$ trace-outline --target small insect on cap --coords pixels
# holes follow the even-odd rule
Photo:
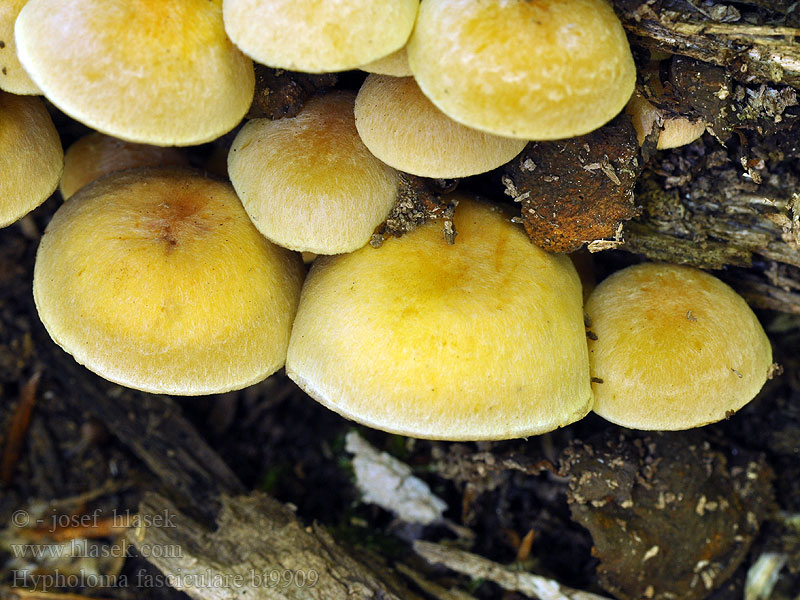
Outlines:
[[[45,201],[55,191],[63,169],[63,152],[59,136],[42,100],[36,97],[18,96],[0,91],[0,169],[0,228],[16,221]]]
[[[589,349],[595,399],[594,411],[608,420],[626,427],[650,430],[678,430],[696,427],[720,420],[753,399],[766,381],[772,360],[771,346],[763,329],[744,299],[717,278],[691,267],[648,263],[623,269],[601,282],[588,298],[586,310],[590,323]]]
[[[407,47],[410,68],[421,89],[441,111],[462,124],[494,134],[532,140],[560,139],[582,135],[603,125],[621,111],[633,91],[636,77],[635,67],[625,33],[619,20],[607,0],[484,0],[426,0],[421,5],[416,25]]]
[[[504,439],[543,433],[578,420],[589,411],[592,401],[579,279],[568,257],[549,254],[532,245],[523,230],[510,222],[502,210],[462,197],[453,219],[458,234],[452,246],[445,241],[441,222],[431,222],[399,238],[387,239],[380,248],[367,247],[350,254],[317,258],[306,281],[287,356],[287,374],[317,401],[347,417],[382,430],[422,438],[453,440],[481,440]]]
[[[369,75],[361,88],[355,101],[355,116],[358,132],[367,147],[375,156],[396,169],[422,177],[437,178],[459,178],[486,172],[505,164],[519,154],[527,144],[526,140],[496,136],[457,123],[435,107],[421,91],[412,77],[401,78],[377,75]]]
[[[189,395],[218,393],[256,384],[283,366],[291,325],[296,310],[304,271],[300,257],[267,241],[255,230],[230,186],[188,171],[161,169],[138,169],[111,174],[86,186],[61,206],[48,226],[37,254],[33,284],[34,298],[41,319],[54,341],[89,369],[114,382],[147,392]]]

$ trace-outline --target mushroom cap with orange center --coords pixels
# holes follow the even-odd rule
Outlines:
[[[419,5],[419,0],[349,0],[345,2],[333,2],[326,0],[224,0],[223,6],[226,31],[235,44],[258,63],[273,67],[312,73],[334,72],[354,69],[394,52],[404,46],[412,30]]]
[[[717,278],[692,267],[647,263],[623,269],[601,282],[589,296],[586,309],[594,335],[588,340],[595,398],[594,411],[608,420],[627,427],[650,430],[676,430],[692,428],[721,420],[753,399],[765,383],[772,360],[771,346],[765,332],[744,299]]]
[[[63,168],[63,151],[58,133],[41,99],[29,96],[19,96],[0,91],[0,171],[0,228],[13,223],[45,201],[56,190]]]
[[[427,0],[421,4],[415,28],[407,46],[409,65],[422,91],[447,115],[465,125],[499,135],[532,140],[546,140],[573,137],[587,133],[610,121],[624,107],[634,88],[636,74],[632,55],[621,23],[606,0]]]
[[[290,342],[286,366],[288,375],[316,400],[344,416],[382,430],[422,438],[456,440],[504,439],[543,433],[582,418],[592,404],[579,277],[567,256],[549,254],[532,245],[521,228],[511,223],[500,209],[463,198],[455,211],[456,242],[451,246],[444,239],[441,222],[430,222],[400,238],[387,239],[380,248],[366,247],[350,254],[316,258],[306,281]]]
[[[15,29],[19,58],[30,76],[51,102],[68,115],[97,130],[130,141],[160,145],[193,145],[213,140],[233,128],[242,118],[252,102],[255,81],[252,63],[227,38],[223,26],[221,0],[114,0],[29,0],[18,17]]]
[[[420,90],[412,77],[401,78],[382,75],[369,75],[360,89],[355,104],[356,125],[361,138],[372,153],[387,164],[399,170],[419,176],[433,178],[459,178],[487,172],[512,160],[527,144],[526,140],[497,136],[465,126],[453,120],[436,108]]]
[[[251,224],[231,186],[188,171],[143,169],[114,173],[83,188],[57,210],[42,239],[36,259],[33,288],[37,310],[51,337],[80,363],[110,381],[148,392],[192,395],[224,392],[257,383],[283,366],[304,270],[300,257],[265,240]]]

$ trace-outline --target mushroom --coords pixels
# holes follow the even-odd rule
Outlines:
[[[180,149],[133,143],[118,139],[98,132],[95,132],[81,138],[69,147],[64,157],[64,170],[59,186],[62,197],[66,200],[85,185],[109,173],[139,167],[188,166],[188,158]]]
[[[149,0],[29,0],[20,13],[15,28],[19,58],[25,69],[51,102],[68,115],[92,128],[125,140],[160,145],[193,145],[213,140],[233,128],[245,114],[253,98],[254,76],[252,62],[238,51],[226,36],[222,20],[221,0],[184,0],[172,2],[156,2]]]
[[[534,2],[491,0],[472,2],[461,0],[427,0],[421,4],[415,28],[407,46],[409,66],[421,89],[440,110],[462,124],[498,135],[534,140],[547,140],[579,136],[600,127],[622,110],[634,89],[636,74],[633,60],[622,25],[607,0],[538,0]]]
[[[329,254],[353,251],[366,244],[376,228],[387,216],[397,197],[399,184],[397,173],[372,155],[359,138],[353,115],[354,93],[338,92],[312,98],[296,117],[277,120],[255,119],[244,126],[235,139],[228,156],[228,170],[231,180],[249,215],[261,233],[277,244],[293,250]]]
[[[89,369],[114,382],[147,392],[189,395],[217,393],[245,387],[264,379],[283,365],[304,271],[299,255],[270,244],[255,230],[230,186],[188,171],[161,169],[138,169],[111,174],[86,186],[59,208],[43,235],[36,259],[33,287],[35,303],[41,319],[54,341]]]
[[[402,48],[386,56],[366,64],[359,66],[360,70],[370,73],[382,75],[387,75],[395,77],[407,77],[412,75],[408,62],[407,51],[405,45]]]
[[[655,106],[642,96],[639,92],[635,92],[626,106],[626,111],[631,117],[636,132],[639,145],[643,145],[645,138],[656,128],[660,129],[657,142],[657,150],[675,148],[691,143],[703,135],[707,124],[701,119],[694,119],[684,115],[671,115]]]
[[[350,254],[316,258],[304,286],[287,356],[287,374],[313,398],[344,416],[382,430],[423,438],[455,440],[503,439],[543,433],[582,418],[592,404],[579,277],[567,256],[549,254],[532,245],[521,228],[511,223],[502,210],[461,196],[454,218],[458,234],[455,244],[447,244],[438,222],[430,222],[399,238],[390,238],[379,248],[366,247]]]
[[[42,93],[22,67],[17,56],[16,44],[14,36],[14,25],[18,15],[27,0],[4,0],[0,5],[0,89],[11,93],[23,95],[38,95]]]
[[[717,278],[691,267],[649,263],[625,268],[602,281],[589,296],[586,307],[590,323],[589,350],[595,400],[594,411],[605,419],[623,426],[641,429],[676,430],[696,427],[725,418],[753,399],[766,381],[772,360],[771,346],[763,329],[744,299]]]
[[[334,72],[354,69],[392,53],[404,46],[412,30],[419,5],[419,0],[350,0],[346,2],[321,2],[317,0],[224,0],[223,5],[225,28],[232,41],[258,63],[273,67],[312,73]]]
[[[0,175],[0,227],[4,227],[16,221],[45,201],[55,191],[63,169],[63,152],[59,136],[43,102],[37,97],[19,96],[0,91]]]
[[[355,123],[362,141],[373,154],[387,164],[399,170],[419,176],[433,178],[460,178],[485,172],[505,164],[519,154],[527,144],[526,140],[496,136],[457,123],[435,107],[421,91],[412,77],[401,78],[381,75],[369,75],[362,86],[355,101]]]

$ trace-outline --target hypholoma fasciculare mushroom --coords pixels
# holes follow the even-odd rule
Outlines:
[[[389,239],[378,249],[367,247],[347,255],[317,258],[306,280],[288,351],[287,372],[310,396],[343,415],[378,429],[424,438],[459,440],[502,439],[546,432],[582,418],[592,404],[579,277],[565,255],[551,255],[533,246],[519,226],[512,224],[501,209],[462,197],[454,218],[458,236],[455,244],[447,244],[438,222],[429,223],[398,239]]]
[[[532,140],[557,139],[581,135],[599,127],[619,113],[633,92],[636,76],[633,60],[622,25],[607,0],[539,0],[533,3],[510,0],[427,0],[421,4],[415,28],[407,46],[409,66],[421,89],[439,109],[458,122],[494,134]]]
[[[230,186],[188,171],[160,169],[137,169],[111,174],[86,186],[61,206],[45,231],[37,256],[34,277],[34,296],[39,316],[53,339],[82,365],[112,381],[148,392],[190,395],[216,393],[256,384],[283,366],[292,322],[299,298],[303,269],[299,255],[273,245],[255,230]]]
[[[63,168],[63,152],[59,136],[43,102],[39,98],[15,95],[0,91],[0,228],[13,223],[45,201],[56,190]]]
[[[720,280],[700,270],[684,266],[648,263],[629,267],[612,275],[598,285],[588,298],[586,310],[591,326],[589,348],[595,398],[594,411],[610,421],[631,428],[665,430],[688,429],[723,419],[753,399],[766,381],[772,360],[771,345],[758,320],[743,298]]]
[[[32,79],[52,103],[75,119],[99,131],[130,141],[160,145],[191,145],[213,140],[233,128],[243,117],[253,99],[254,75],[252,63],[228,40],[223,26],[221,0],[183,0],[168,2],[157,0],[29,0],[16,19],[15,34],[20,61]]]
[[[317,0],[224,0],[223,6],[226,31],[234,43],[257,62],[268,66],[314,73],[333,72],[354,69],[388,55],[404,46],[412,30],[420,0],[349,0],[345,2],[321,2]]]

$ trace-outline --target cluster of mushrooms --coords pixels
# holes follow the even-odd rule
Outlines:
[[[311,396],[340,414],[377,428],[423,438],[461,440],[502,439],[542,433],[575,421],[592,410],[615,423],[646,429],[682,429],[717,421],[750,401],[763,386],[771,364],[771,344],[743,298],[713,276],[688,267],[645,263],[616,273],[597,286],[584,302],[581,281],[569,256],[550,254],[534,246],[501,207],[462,193],[454,197],[456,242],[448,245],[440,225],[429,223],[373,249],[368,243],[397,200],[399,171],[430,178],[457,178],[488,171],[514,158],[530,140],[560,139],[584,134],[605,124],[626,107],[642,115],[642,101],[630,102],[637,74],[623,28],[606,0],[350,0],[346,3],[291,0],[12,0],[0,6],[0,168],[6,176],[0,186],[0,226],[11,224],[41,203],[59,186],[64,200],[43,235],[35,266],[34,297],[41,318],[52,338],[78,361],[109,380],[144,391],[188,395],[216,393],[253,385],[281,368]],[[370,72],[358,93],[335,91],[312,98],[295,118],[251,120],[239,130],[227,156],[230,184],[189,169],[179,147],[212,141],[239,125],[254,96],[253,60],[270,67],[315,73],[360,69]],[[58,136],[39,94],[72,118],[96,130],[63,154]],[[320,254],[307,273],[300,252]]]

